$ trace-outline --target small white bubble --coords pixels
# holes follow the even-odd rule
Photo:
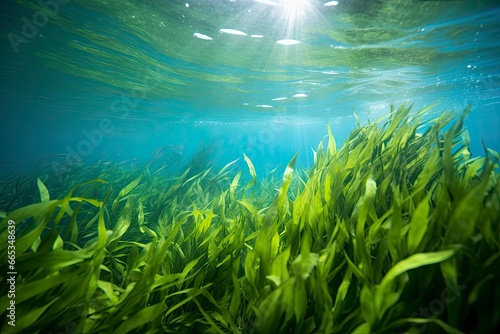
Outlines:
[[[424,32],[425,30],[425,28],[423,28],[419,31]]]
[[[467,68],[471,69],[469,68],[473,67],[471,65],[467,65]]]
[[[185,7],[188,8],[189,8],[189,3],[185,3]]]

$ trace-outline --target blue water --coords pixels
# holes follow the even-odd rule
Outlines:
[[[432,117],[448,110],[462,111],[470,102],[472,111],[465,122],[472,139],[472,155],[483,155],[481,139],[492,149],[500,151],[500,8],[496,1],[340,1],[334,6],[324,6],[325,1],[167,1],[5,1],[0,4],[2,47],[0,92],[1,108],[0,135],[0,173],[30,170],[40,162],[62,171],[65,164],[89,164],[99,161],[122,162],[128,165],[141,166],[154,160],[159,165],[177,166],[194,154],[201,145],[212,145],[214,159],[221,166],[246,154],[251,158],[260,175],[276,167],[283,169],[295,152],[300,151],[298,165],[305,168],[312,164],[312,151],[326,134],[328,123],[340,144],[356,125],[354,111],[363,124],[387,114],[391,104],[413,103],[415,112],[437,102],[427,116]],[[276,42],[287,39],[301,42],[294,45],[283,45]],[[247,34],[231,33],[220,29],[232,29]],[[52,3],[46,10],[39,4]]]

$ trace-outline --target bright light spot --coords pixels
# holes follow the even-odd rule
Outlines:
[[[297,93],[299,94],[295,94],[293,97],[297,98],[298,97],[307,97],[307,94],[301,93]]]
[[[467,68],[471,69],[469,68],[473,67],[471,65],[467,65]]]
[[[232,29],[220,29],[219,32],[224,33],[230,34],[234,35],[247,36],[247,34],[241,31]]]
[[[252,34],[251,37],[254,38],[262,38],[265,36],[261,35]]]
[[[188,8],[189,8],[189,3],[185,3],[185,7]]]
[[[199,33],[194,33],[193,36],[200,39],[205,40],[212,40],[212,38],[206,35]]]
[[[269,105],[256,105],[256,107],[265,108],[273,108],[273,106]]]
[[[276,101],[285,100],[288,98],[286,97],[278,97],[280,98],[276,98],[272,99],[272,101]]]
[[[276,42],[277,44],[286,45],[293,45],[301,43],[300,41],[291,39],[282,39],[284,40],[279,40]]]
[[[255,0],[255,2],[261,3],[263,4],[275,6],[279,4],[278,3],[270,0]]]
[[[337,1],[330,1],[326,3],[324,3],[324,6],[329,7],[337,6],[340,3]]]
[[[295,21],[297,18],[303,16],[306,10],[306,8],[309,4],[308,5],[308,0],[282,0],[281,4],[285,12],[285,15],[289,17],[290,19]]]
[[[304,30],[307,25],[321,18],[321,14],[313,0],[281,0],[280,5],[279,17],[276,21],[282,28],[281,36],[288,38],[294,36]],[[297,44],[296,42],[291,44]]]

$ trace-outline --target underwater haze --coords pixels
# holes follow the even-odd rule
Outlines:
[[[0,3],[1,57],[0,67],[0,333],[493,333],[500,328],[500,97],[500,5],[499,1],[309,0],[5,0]]]
[[[374,120],[388,112],[390,104],[413,103],[417,109],[438,103],[430,113],[438,114],[446,110],[461,111],[471,102],[473,110],[466,121],[472,140],[472,153],[482,154],[481,137],[489,147],[498,149],[500,69],[499,8],[494,1],[329,1],[214,1],[6,1],[1,4],[1,26],[3,38],[0,91],[2,103],[2,171],[28,169],[53,154],[69,155],[66,165],[79,158],[85,163],[99,160],[117,162],[135,159],[140,166],[153,158],[156,150],[173,144],[185,158],[195,153],[201,142],[217,143],[217,159],[223,164],[247,153],[262,172],[280,166],[300,149],[299,161],[306,167],[312,164],[312,149],[326,133],[328,122],[339,140],[344,140],[356,123],[353,112],[365,123],[367,118]]]

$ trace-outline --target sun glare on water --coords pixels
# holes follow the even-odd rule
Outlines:
[[[283,0],[280,4],[282,11],[281,16],[284,23],[283,29],[284,29],[285,36],[290,37],[295,33],[303,29],[306,21],[307,20],[313,19],[313,15],[315,11],[311,3],[307,0]]]
[[[295,35],[301,32],[306,26],[308,22],[316,21],[322,17],[321,11],[316,4],[314,4],[309,0],[283,0],[279,1],[263,0],[255,0],[256,4],[261,5],[268,5],[275,15],[275,19],[272,24],[280,27],[282,35],[284,39],[293,39]]]

